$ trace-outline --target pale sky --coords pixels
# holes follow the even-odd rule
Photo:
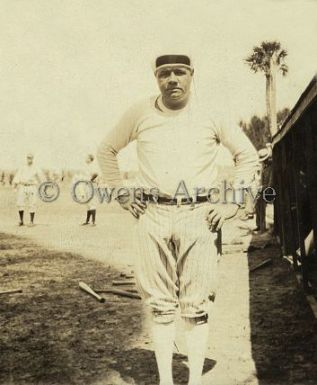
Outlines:
[[[288,53],[289,75],[285,78],[277,77],[277,108],[292,107],[317,71],[317,47],[314,40],[317,35],[317,0],[173,0],[0,0],[0,83],[2,89],[0,103],[0,168],[14,168],[24,162],[26,152],[34,152],[37,163],[43,167],[79,167],[88,152],[94,152],[98,144],[128,106],[145,97],[157,93],[157,87],[151,69],[151,62],[157,54],[176,52],[192,54],[195,64],[195,93],[211,110],[230,117],[233,122],[249,118],[256,113],[261,115],[265,113],[265,79],[263,74],[253,74],[243,60],[251,51],[253,46],[264,40],[279,40]],[[123,157],[123,166],[133,165],[133,150],[128,150]]]

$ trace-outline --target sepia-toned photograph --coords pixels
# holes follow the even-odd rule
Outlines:
[[[317,385],[317,44],[317,0],[0,0],[0,344],[0,385]]]

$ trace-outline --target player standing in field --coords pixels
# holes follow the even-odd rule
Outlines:
[[[25,165],[20,168],[15,175],[12,183],[14,188],[17,189],[17,202],[19,217],[19,226],[24,226],[24,211],[28,209],[30,216],[30,225],[33,226],[34,222],[36,208],[37,194],[38,194],[37,187],[44,179],[43,173],[34,163],[34,158],[33,154],[28,154],[26,158],[27,161]]]
[[[88,154],[86,160],[86,166],[83,171],[82,180],[92,183],[84,187],[86,198],[91,197],[87,205],[86,221],[81,224],[85,226],[89,224],[91,219],[92,226],[95,226],[96,217],[97,199],[97,193],[91,189],[95,189],[98,187],[97,180],[99,171],[96,163],[94,159],[94,155]]]
[[[254,174],[258,159],[255,149],[239,127],[216,125],[213,120],[213,109],[203,110],[191,95],[190,91],[194,70],[190,57],[183,55],[163,55],[156,58],[154,72],[160,91],[160,95],[145,99],[128,110],[119,122],[106,137],[99,148],[98,159],[105,182],[111,187],[123,187],[117,160],[117,152],[136,139],[139,169],[137,186],[145,191],[142,199],[117,195],[118,203],[136,218],[139,251],[135,265],[138,286],[146,303],[152,310],[152,331],[161,385],[173,385],[172,366],[173,343],[175,336],[175,316],[178,308],[184,321],[190,373],[189,385],[200,385],[208,338],[208,325],[209,295],[216,287],[216,274],[219,251],[219,231],[224,221],[236,215],[239,205],[235,203],[211,203],[207,191],[215,185],[217,175],[216,160],[221,143],[230,150],[235,161],[235,174],[233,188],[240,189],[242,184],[246,187]],[[181,182],[192,196],[182,198],[176,193]],[[153,195],[153,189],[160,192]]]

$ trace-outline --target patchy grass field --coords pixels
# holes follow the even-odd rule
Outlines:
[[[78,289],[78,282],[83,280],[95,288],[106,288],[119,273],[111,268],[70,253],[48,251],[33,244],[29,241],[17,237],[0,234],[0,254],[1,278],[0,291],[19,287],[23,289],[23,294],[0,295],[0,383],[6,385],[15,384],[90,384],[101,381],[100,384],[110,384],[111,368],[119,366],[133,368],[128,355],[123,351],[129,347],[130,340],[137,337],[140,331],[141,305],[139,300],[118,298],[107,294],[107,301],[103,304]]]

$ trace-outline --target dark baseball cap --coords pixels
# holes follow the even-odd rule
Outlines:
[[[184,66],[192,70],[193,68],[192,62],[191,58],[187,55],[177,54],[169,54],[167,55],[163,55],[159,56],[155,59],[154,68],[154,70],[155,74],[159,68],[177,65]]]

